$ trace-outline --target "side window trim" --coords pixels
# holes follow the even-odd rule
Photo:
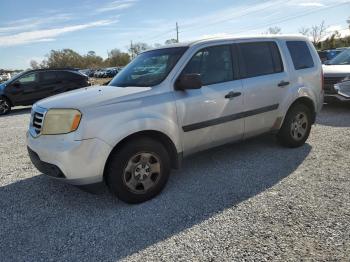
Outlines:
[[[234,44],[231,44],[231,58],[232,62],[233,76],[233,80],[237,80],[241,79],[239,63],[239,54],[238,47],[236,43],[232,43]]]

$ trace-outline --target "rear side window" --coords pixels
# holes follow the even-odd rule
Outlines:
[[[72,80],[81,79],[84,77],[81,75],[73,72],[65,71],[59,71],[61,72],[57,72],[58,78],[66,80]]]
[[[41,80],[44,81],[52,81],[56,79],[56,75],[55,72],[41,72],[40,75]]]
[[[287,41],[287,46],[289,50],[295,69],[295,70],[299,70],[309,68],[313,68],[314,64],[308,45],[303,41]]]
[[[182,74],[191,74],[193,73],[200,74],[202,79],[203,86],[214,84],[226,82],[233,80],[233,66],[231,52],[231,46],[227,45],[218,46],[206,48],[201,50],[195,54],[187,65]]]
[[[253,42],[251,43],[242,43],[238,44],[240,56],[242,78],[247,78],[265,75],[283,72],[284,68],[279,50],[275,42]]]

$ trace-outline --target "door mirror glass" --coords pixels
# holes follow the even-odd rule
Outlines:
[[[181,75],[176,82],[176,86],[175,86],[177,90],[196,89],[200,89],[202,86],[202,82],[200,74],[183,74],[185,75]]]

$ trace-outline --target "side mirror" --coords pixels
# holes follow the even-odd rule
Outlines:
[[[202,82],[200,74],[184,74],[186,75],[181,75],[177,80],[175,84],[175,89],[177,90],[196,89],[200,89],[202,86]]]

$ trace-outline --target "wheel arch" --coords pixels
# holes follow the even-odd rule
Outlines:
[[[295,100],[289,107],[286,114],[288,114],[288,113],[292,107],[293,107],[297,104],[303,104],[309,108],[312,115],[311,114],[312,120],[312,124],[314,124],[316,120],[316,108],[314,103],[311,98],[304,96],[305,97],[300,97]]]
[[[168,152],[170,157],[171,163],[172,168],[177,169],[181,166],[182,158],[182,153],[178,153],[175,145],[169,136],[165,134],[162,132],[154,130],[145,130],[137,132],[136,132],[127,136],[117,143],[111,151],[109,155],[105,164],[103,175],[105,181],[106,174],[106,170],[110,160],[112,154],[119,150],[121,148],[131,140],[136,139],[143,137],[148,137],[156,140],[161,142]]]

